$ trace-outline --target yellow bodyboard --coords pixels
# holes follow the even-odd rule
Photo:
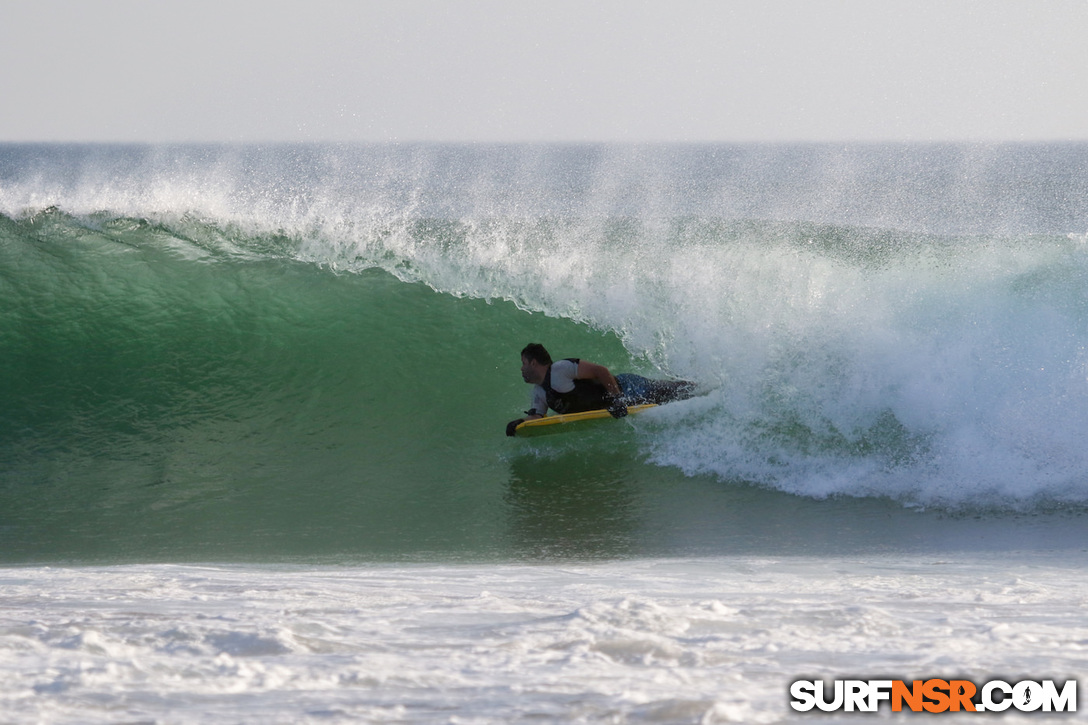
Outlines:
[[[612,418],[607,410],[601,409],[576,413],[549,416],[524,422],[518,425],[515,430],[515,435],[521,437],[534,437],[578,430],[582,427],[574,424]],[[628,406],[628,414],[632,415],[657,406],[653,404]]]

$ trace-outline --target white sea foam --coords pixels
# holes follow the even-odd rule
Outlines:
[[[963,677],[979,682],[995,677],[1072,679],[1088,667],[1088,628],[1083,617],[1088,591],[1082,560],[971,558],[774,559],[757,557],[554,566],[473,565],[302,569],[190,566],[7,569],[0,572],[0,695],[4,723],[141,721],[218,723],[323,722],[777,722],[790,718],[788,688],[793,679],[844,676]],[[1008,712],[1002,722],[1033,721]]]

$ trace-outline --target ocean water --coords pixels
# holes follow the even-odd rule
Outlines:
[[[1074,679],[1088,667],[1088,294],[1088,145],[522,146],[188,146],[0,145],[0,672],[2,722],[778,722],[792,720],[788,684],[804,677]],[[578,435],[520,441],[502,434],[529,402],[517,352],[529,341],[624,372],[697,381],[701,395]],[[1008,711],[1002,721],[1040,719]]]

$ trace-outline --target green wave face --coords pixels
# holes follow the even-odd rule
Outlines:
[[[93,231],[62,214],[29,223],[3,219],[0,253],[4,270],[2,345],[6,372],[0,384],[0,463],[3,473],[1,519],[8,556],[84,555],[121,546],[130,556],[215,555],[349,552],[488,551],[502,542],[495,522],[479,513],[493,505],[494,492],[510,477],[504,426],[526,404],[518,351],[528,340],[543,339],[613,364],[628,359],[618,340],[573,323],[520,311],[514,305],[451,297],[375,270],[345,275],[292,260],[190,259],[184,241],[123,219]]]

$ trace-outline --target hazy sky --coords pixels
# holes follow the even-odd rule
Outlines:
[[[1088,139],[1088,0],[604,0],[300,0],[291,3],[272,0],[0,0],[0,141],[599,141],[1006,140]]]

